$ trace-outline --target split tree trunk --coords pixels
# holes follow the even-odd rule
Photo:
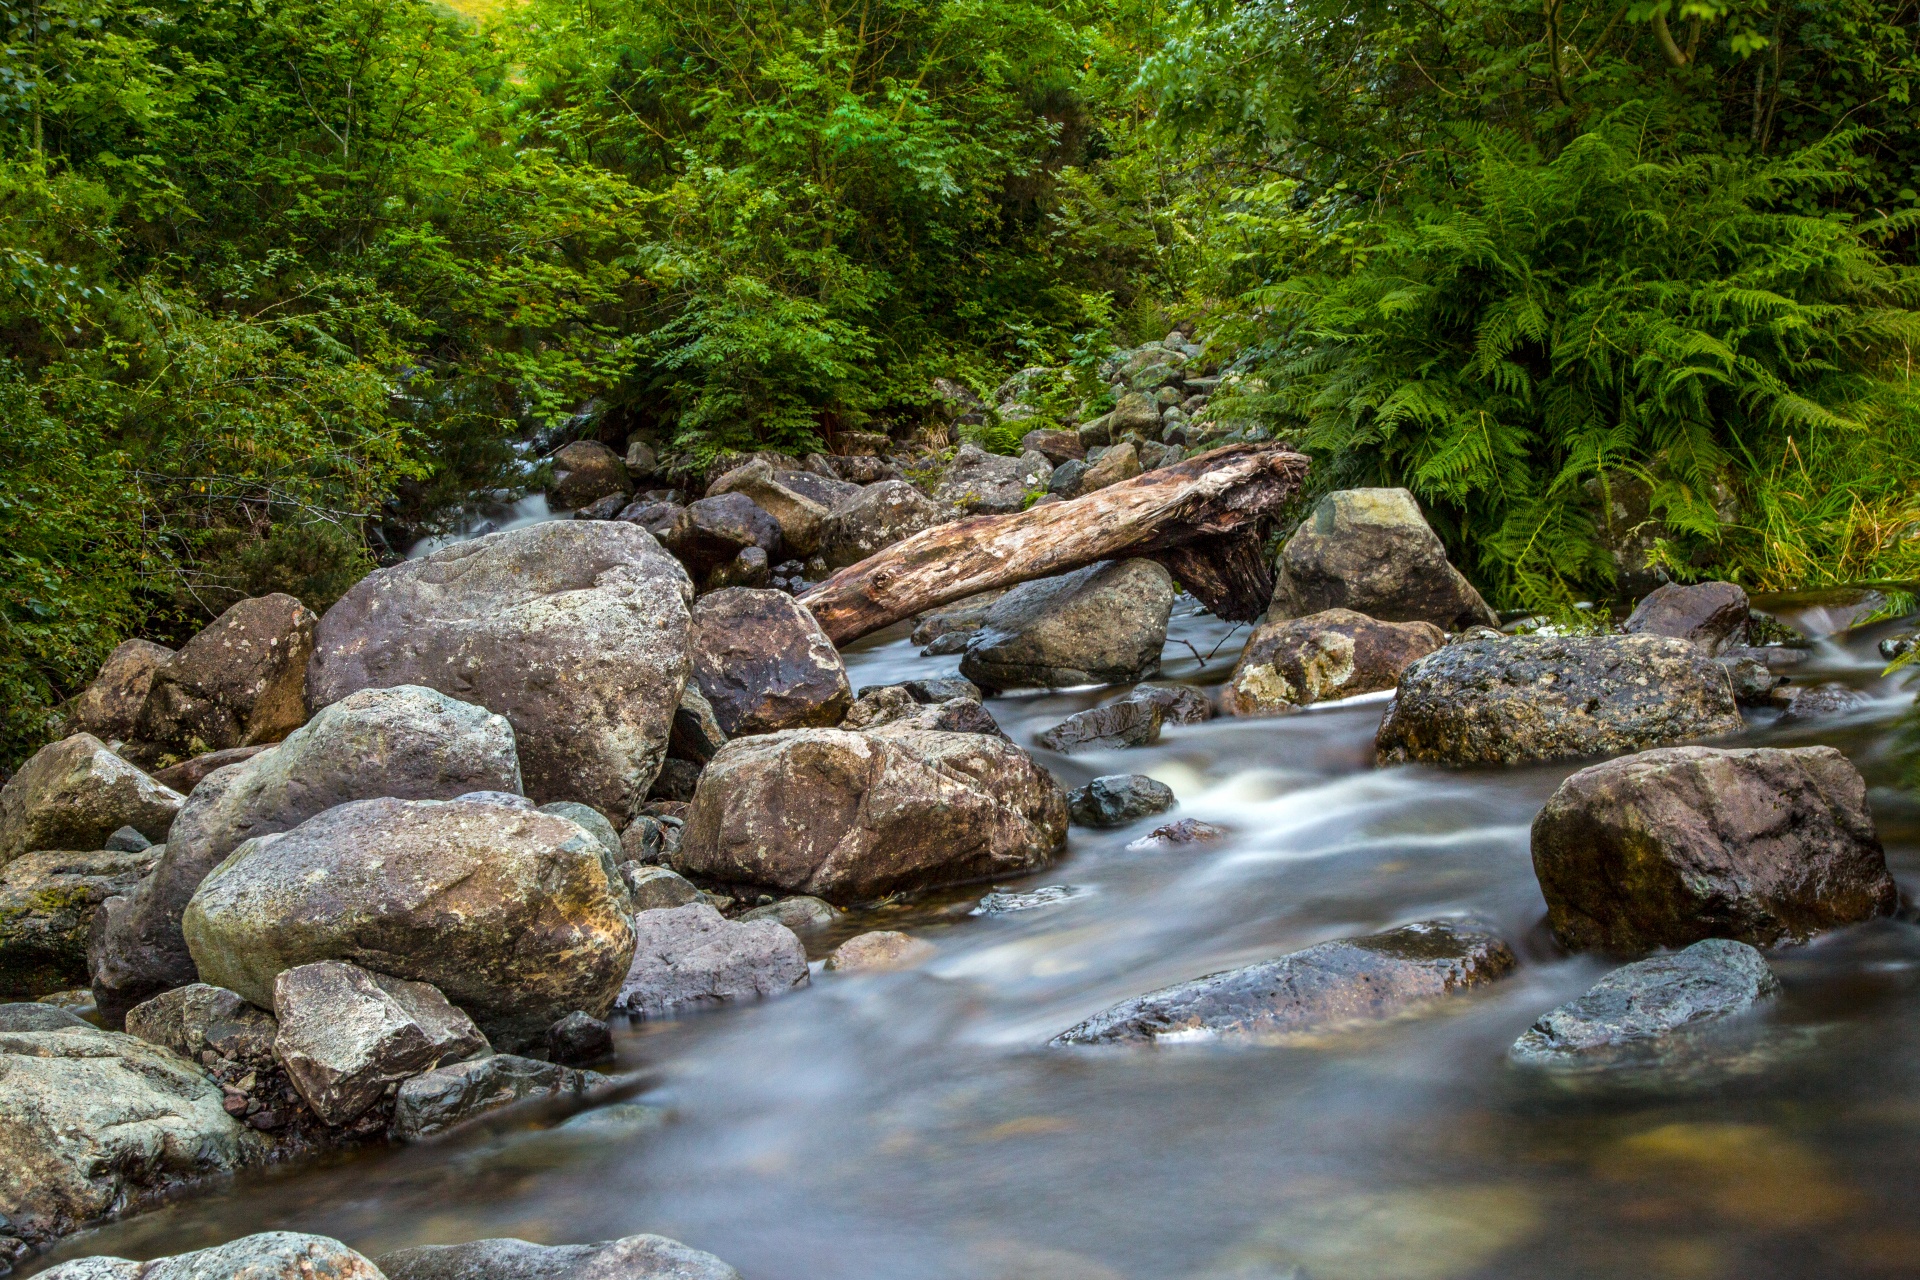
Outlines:
[[[799,597],[835,644],[843,644],[926,610],[988,590],[1067,572],[1100,560],[1141,557],[1158,559],[1213,612],[1232,621],[1250,620],[1266,608],[1274,585],[1260,548],[1273,514],[1299,490],[1309,459],[1278,445],[1241,444],[1224,447],[1073,499],[1013,514],[973,517],[931,528],[843,569]]]

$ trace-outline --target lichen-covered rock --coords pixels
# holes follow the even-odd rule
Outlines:
[[[91,956],[96,999],[109,1018],[157,992],[195,981],[198,977],[181,931],[180,916],[205,875],[248,839],[288,830],[334,805],[367,798],[448,799],[479,790],[518,793],[521,783],[513,731],[504,717],[422,686],[360,689],[327,706],[281,744],[206,778],[187,800],[151,880],[107,910],[93,941]]]
[[[225,748],[278,742],[305,721],[307,667],[315,645],[316,616],[291,595],[279,593],[238,601],[155,670],[140,716],[137,736],[147,751],[192,755]]]
[[[1278,1038],[1385,1019],[1506,976],[1518,963],[1506,943],[1491,933],[1438,920],[1405,926],[1377,934],[1326,943],[1268,961],[1183,982],[1124,1002],[1058,1035],[1054,1046],[1179,1041],[1204,1037]]]
[[[1663,1039],[1680,1029],[1741,1014],[1779,989],[1778,981],[1757,949],[1740,942],[1716,938],[1699,941],[1677,952],[1655,956],[1614,970],[1579,997],[1542,1015],[1512,1046],[1511,1056],[1518,1061],[1543,1064],[1600,1060]]]
[[[1221,705],[1229,715],[1252,716],[1282,713],[1318,702],[1395,688],[1408,665],[1443,646],[1446,635],[1430,622],[1385,623],[1346,609],[1332,609],[1298,619],[1263,623],[1255,629],[1221,695]]]
[[[687,873],[846,903],[868,901],[892,892],[1027,873],[1045,865],[1065,846],[1066,798],[1056,782],[1022,750],[987,734],[926,731],[900,724],[869,731],[802,730],[733,741],[710,763],[691,807],[675,866]]]
[[[1153,816],[1173,808],[1176,802],[1172,789],[1144,774],[1098,776],[1089,783],[1068,793],[1070,818],[1076,824],[1097,828],[1119,827],[1145,817]]]
[[[1734,583],[1717,581],[1692,584],[1666,584],[1642,599],[1621,628],[1625,633],[1669,636],[1693,641],[1716,655],[1743,641],[1749,617],[1749,602],[1745,591]]]
[[[808,983],[805,951],[793,931],[774,921],[728,921],[706,903],[693,903],[682,907],[644,912],[635,917],[636,946],[631,966],[615,1007],[633,1016],[655,1018],[704,1006],[776,996]]]
[[[819,553],[829,568],[840,568],[857,562],[894,543],[952,519],[951,510],[902,480],[883,480],[866,487],[833,509],[823,529]]]
[[[338,961],[321,961],[284,970],[275,979],[273,996],[278,1028],[272,1052],[310,1108],[329,1125],[347,1125],[378,1102],[388,1087],[440,1065],[486,1052],[489,1044],[470,1020],[430,984],[404,981]]]
[[[1387,622],[1426,621],[1451,631],[1478,623],[1493,625],[1498,621],[1479,594],[1450,563],[1443,545],[1425,520],[1413,496],[1403,488],[1340,490],[1326,495],[1281,549],[1276,564],[1276,587],[1269,619],[1300,617],[1336,608],[1347,609]]]
[[[34,1243],[70,1232],[79,1225],[140,1206],[192,1179],[236,1170],[262,1157],[265,1143],[226,1114],[221,1090],[188,1061],[133,1036],[101,1030],[49,1005],[0,1005],[0,1209],[14,1234]]]
[[[1736,732],[1744,726],[1724,673],[1700,647],[1679,639],[1644,635],[1492,638],[1466,640],[1443,648],[1414,663],[1404,672],[1376,739],[1381,762],[1418,762],[1453,765],[1513,764],[1533,760],[1568,759],[1641,749]]]
[[[915,967],[938,953],[933,944],[900,931],[880,930],[860,934],[841,943],[824,962],[824,968],[844,973],[883,972]]]
[[[194,983],[165,992],[132,1008],[126,1015],[126,1033],[198,1061],[203,1051],[212,1050],[218,1057],[262,1065],[271,1062],[273,1045],[278,1033],[278,1023],[272,1014],[248,1003],[233,991],[203,983]]]
[[[383,1271],[367,1258],[329,1237],[288,1232],[268,1232],[245,1237],[220,1246],[146,1262],[100,1257],[69,1261],[41,1274],[52,1280],[388,1280]]]
[[[596,441],[583,440],[571,442],[560,449],[552,457],[553,479],[549,494],[555,506],[567,509],[580,509],[606,497],[631,493],[632,485],[622,458],[609,447]]]
[[[1580,770],[1563,782],[1533,824],[1533,859],[1554,934],[1568,947],[1623,953],[1681,947],[1711,936],[1761,945],[1803,940],[1827,929],[1893,913],[1899,900],[1868,808],[1864,780],[1850,762],[1833,748],[1755,749],[1680,747],[1647,751]]]
[[[609,1082],[604,1077],[555,1064],[508,1054],[496,1054],[440,1067],[408,1078],[398,1089],[390,1135],[400,1141],[414,1141],[437,1134],[466,1121],[526,1099],[578,1097]]]
[[[33,999],[52,993],[84,986],[88,983],[88,938],[96,912],[108,897],[129,893],[152,868],[164,847],[153,846],[137,852],[111,851],[72,852],[40,851],[23,855],[0,868],[0,1000]]]
[[[969,442],[961,446],[934,489],[934,498],[968,514],[1002,514],[1021,511],[1030,492],[1045,488],[1054,466],[1039,452],[1023,452],[1018,458],[991,454]]]
[[[578,1008],[601,1017],[611,1005],[632,954],[633,934],[610,855],[590,833],[567,819],[486,799],[427,801],[377,799],[338,805],[284,833],[250,840],[205,878],[183,917],[185,937],[203,980],[230,988],[258,1005],[270,1003],[274,978],[285,969],[321,960],[344,960],[412,981],[432,983],[473,1018],[493,1042],[509,1050],[535,1042],[555,1020]]]
[[[597,1244],[558,1246],[539,1245],[516,1239],[487,1239],[459,1245],[419,1247],[381,1256],[379,1262],[388,1280],[740,1280],[739,1273],[716,1257],[661,1236],[639,1235]]]
[[[1025,583],[1011,590],[991,607],[981,628],[970,638],[960,665],[961,674],[987,690],[1129,682],[1157,674],[1175,592],[1171,575],[1156,562],[1137,559],[1101,562],[1070,573]]]
[[[765,458],[757,458],[725,474],[709,488],[709,496],[735,492],[743,494],[772,518],[779,528],[781,544],[789,555],[802,558],[812,555],[818,549],[831,506],[802,491],[805,480],[786,483]]]
[[[69,710],[69,725],[75,731],[89,733],[107,742],[133,738],[156,671],[175,655],[173,650],[149,641],[136,639],[123,642],[113,650],[90,685],[75,699]]]
[[[42,850],[98,850],[115,830],[128,825],[154,841],[163,841],[186,797],[159,784],[140,769],[121,758],[91,734],[79,733],[41,748],[0,789],[0,866],[27,852]]]
[[[692,646],[694,676],[718,723],[728,738],[795,728],[838,724],[853,700],[843,659],[810,613],[786,593],[735,588],[702,595],[693,609]]]
[[[423,685],[505,716],[512,726],[526,790],[538,802],[575,799],[621,821],[640,810],[660,765],[687,672],[692,582],[646,531],[622,522],[553,521],[477,538],[371,574],[349,591],[322,619],[309,679],[316,710],[363,688]]]
[[[1124,699],[1075,713],[1037,736],[1035,742],[1045,749],[1069,753],[1086,750],[1112,750],[1148,744],[1158,739],[1165,713],[1159,705],[1149,700]]]

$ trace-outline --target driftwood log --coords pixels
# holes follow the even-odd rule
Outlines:
[[[1157,559],[1216,615],[1232,620],[1250,620],[1267,607],[1274,584],[1261,547],[1274,513],[1300,488],[1309,460],[1278,445],[1237,444],[1221,448],[1072,499],[1012,514],[971,517],[923,531],[838,572],[800,596],[832,641],[841,645],[929,609],[988,590],[1067,572],[1100,560],[1139,557]]]

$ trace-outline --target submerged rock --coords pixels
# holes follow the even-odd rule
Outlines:
[[[1445,549],[1424,518],[1410,491],[1396,487],[1336,491],[1325,496],[1282,548],[1276,563],[1276,586],[1269,619],[1298,618],[1332,609],[1348,609],[1385,622],[1426,621],[1451,632],[1476,624],[1497,625],[1496,617],[1477,592],[1449,562]]]
[[[605,1076],[510,1054],[495,1054],[447,1065],[412,1076],[398,1087],[390,1136],[401,1141],[415,1141],[441,1133],[461,1123],[527,1099],[578,1097],[609,1083]]]
[[[937,954],[937,948],[930,943],[899,931],[882,930],[860,934],[841,943],[825,961],[825,968],[841,972],[881,972],[913,967]]]
[[[1155,561],[1136,559],[1102,562],[1062,575],[1029,582],[1012,589],[989,609],[983,626],[971,637],[960,665],[961,674],[986,690],[1132,682],[1158,673],[1175,591],[1171,575]]]
[[[692,637],[693,675],[726,738],[788,729],[838,724],[852,702],[851,687],[839,652],[807,610],[784,592],[736,588],[707,593],[694,605]]]
[[[1035,742],[1045,749],[1067,753],[1086,750],[1113,750],[1149,744],[1159,739],[1164,714],[1162,708],[1152,701],[1124,699],[1073,714],[1060,723],[1036,736]]]
[[[1724,672],[1701,648],[1682,639],[1642,636],[1518,637],[1466,640],[1441,649],[1407,667],[1375,739],[1382,763],[1418,762],[1451,765],[1513,764],[1624,752],[1736,732],[1744,726]]]
[[[317,618],[291,595],[279,593],[237,602],[155,670],[136,734],[145,749],[188,755],[282,740],[306,719],[307,667],[314,649]]]
[[[96,1256],[61,1264],[41,1274],[52,1280],[391,1280],[367,1258],[329,1237],[277,1231],[248,1236],[219,1246],[146,1262]]]
[[[1758,950],[1737,941],[1714,938],[1695,943],[1680,951],[1632,963],[1609,973],[1583,995],[1541,1016],[1512,1046],[1511,1056],[1519,1061],[1543,1064],[1589,1060],[1615,1050],[1663,1038],[1682,1028],[1743,1013],[1780,986]]]
[[[1282,713],[1315,703],[1395,688],[1410,664],[1442,647],[1446,635],[1434,624],[1423,621],[1385,623],[1347,609],[1331,609],[1302,618],[1261,624],[1254,630],[1220,696],[1223,710],[1238,717]]]
[[[1269,961],[1184,982],[1126,1001],[1060,1034],[1051,1042],[1054,1046],[1174,1041],[1205,1037],[1277,1037],[1329,1030],[1407,1013],[1440,998],[1492,982],[1511,972],[1518,962],[1505,942],[1490,933],[1438,920],[1405,926],[1382,933],[1322,944]]]
[[[1555,937],[1571,948],[1627,953],[1683,946],[1708,937],[1731,938],[1761,946],[1801,940],[1835,927],[1893,913],[1899,901],[1867,804],[1865,783],[1850,761],[1830,747],[1742,749],[1678,747],[1653,750],[1583,769],[1564,781],[1533,823],[1533,860]]]
[[[154,846],[138,852],[97,851],[89,852],[42,851],[26,854],[0,867],[0,999],[35,999],[54,992],[85,986],[88,981],[88,938],[101,904],[110,897],[129,893],[159,858],[164,846]]]
[[[1151,702],[1162,710],[1162,723],[1183,725],[1207,722],[1213,715],[1213,706],[1206,694],[1193,686],[1144,683],[1138,685],[1125,696],[1128,701]]]
[[[1838,682],[1829,682],[1806,687],[1788,686],[1771,690],[1771,701],[1785,704],[1779,723],[1785,724],[1853,713],[1872,705],[1872,698],[1864,692]]]
[[[739,1273],[716,1257],[659,1235],[639,1235],[597,1244],[561,1246],[539,1245],[516,1239],[491,1239],[450,1246],[426,1246],[384,1255],[378,1261],[388,1280],[740,1280]]]
[[[1176,803],[1172,788],[1144,775],[1104,775],[1068,793],[1070,820],[1080,825],[1098,828],[1116,827],[1170,810]]]
[[[79,733],[41,748],[0,789],[0,866],[25,853],[43,850],[97,850],[117,829],[128,825],[154,841],[163,841],[186,797],[164,786],[113,752],[91,734]]]

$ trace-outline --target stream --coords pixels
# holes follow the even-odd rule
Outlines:
[[[937,944],[938,956],[916,971],[851,977],[816,970],[812,986],[780,1000],[617,1030],[620,1069],[640,1073],[635,1099],[667,1114],[621,1107],[600,1123],[553,1129],[554,1113],[521,1114],[418,1147],[377,1149],[268,1173],[72,1239],[40,1263],[93,1253],[152,1258],[274,1228],[326,1233],[367,1254],[501,1234],[560,1244],[655,1231],[715,1253],[751,1280],[1461,1280],[1482,1277],[1852,1278],[1920,1274],[1920,927],[1889,919],[1771,956],[1786,990],[1715,1061],[1654,1073],[1550,1074],[1509,1065],[1505,1050],[1538,1014],[1586,989],[1608,966],[1557,953],[1527,852],[1531,818],[1574,765],[1471,772],[1371,766],[1382,694],[1286,717],[1172,727],[1151,747],[1066,757],[1036,752],[1068,788],[1103,773],[1146,772],[1175,789],[1178,813],[1230,828],[1227,839],[1175,848],[1128,849],[1156,820],[1105,833],[1074,828],[1066,856],[1042,874],[852,913],[806,942],[816,961],[847,935],[903,927]],[[1050,1051],[1047,1039],[1091,1013],[1147,989],[1336,938],[1437,916],[1480,918],[1500,929],[1523,959],[1517,975],[1424,1016],[1278,1046],[1180,1045],[1122,1051]],[[1863,770],[1893,871],[1910,893],[1920,889],[1916,803],[1899,789],[1894,727],[1913,699],[1874,648],[1900,625],[1883,623],[1818,641],[1796,681],[1844,680],[1875,699],[1850,715],[1777,726],[1756,711],[1736,745],[1834,745]],[[1244,638],[1182,598],[1163,660],[1165,679],[1211,686],[1226,678]],[[956,658],[920,658],[897,627],[850,649],[854,687],[953,671]],[[1018,743],[1117,689],[991,699],[991,711]],[[1066,887],[1032,910],[977,915],[984,891]],[[1818,599],[1773,601],[1782,617],[1817,631],[1847,619]]]

